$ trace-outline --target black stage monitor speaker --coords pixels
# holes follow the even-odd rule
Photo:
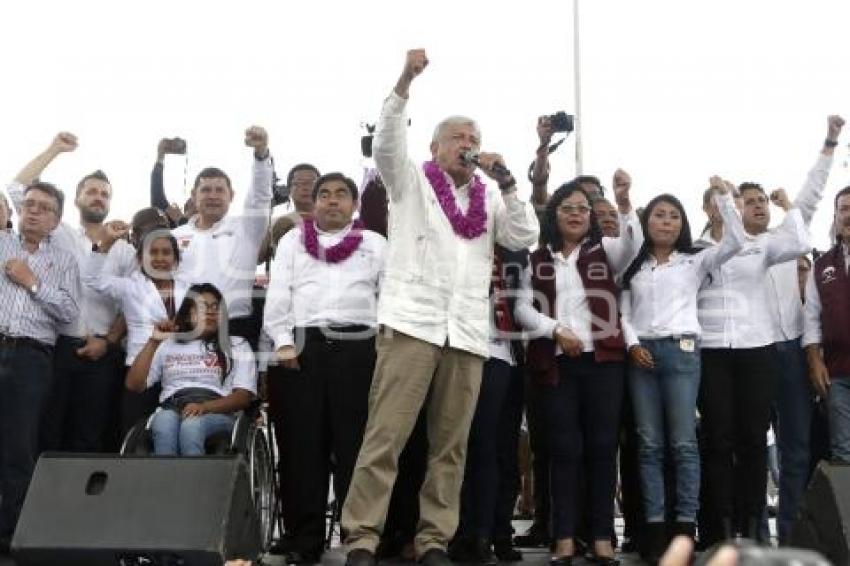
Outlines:
[[[790,542],[792,546],[816,550],[822,553],[836,566],[850,566],[850,465],[833,465],[822,462],[815,471],[802,501],[797,520],[793,527]]]
[[[37,464],[12,543],[12,554],[19,565],[110,566],[127,566],[139,564],[170,566],[194,566],[221,565],[230,558],[255,559],[260,555],[260,530],[250,491],[247,468],[242,457],[122,457],[110,455],[71,455],[49,454],[41,457]]]

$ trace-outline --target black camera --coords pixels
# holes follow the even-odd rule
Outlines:
[[[568,133],[573,131],[574,127],[574,116],[570,115],[563,111],[560,111],[548,117],[553,130],[553,132],[563,132]]]
[[[273,193],[272,206],[277,206],[285,203],[290,200],[290,189],[278,176],[275,171],[273,174],[273,187],[272,185]]]
[[[375,124],[363,123],[365,124],[360,124],[367,130],[367,135],[361,136],[361,152],[364,158],[372,158],[372,145],[374,134],[376,128]]]

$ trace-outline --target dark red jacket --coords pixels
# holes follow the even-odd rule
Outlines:
[[[822,345],[824,353],[824,360],[831,377],[850,377],[850,281],[845,268],[845,261],[842,245],[838,244],[815,261],[813,275],[822,307],[821,312]]]

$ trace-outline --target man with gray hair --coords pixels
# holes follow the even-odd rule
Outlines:
[[[373,566],[374,553],[382,531],[401,452],[426,398],[429,447],[427,472],[420,494],[420,519],[415,540],[416,557],[427,566],[451,564],[445,550],[458,525],[459,498],[465,463],[467,438],[477,399],[490,335],[488,294],[495,243],[515,251],[535,244],[540,230],[531,207],[517,199],[515,182],[498,153],[478,153],[481,138],[478,126],[469,118],[453,116],[438,124],[430,147],[432,158],[423,165],[413,162],[407,154],[405,109],[410,84],[429,62],[423,49],[408,51],[404,69],[393,91],[385,102],[374,140],[374,159],[389,194],[391,208],[386,267],[378,307],[377,363],[370,393],[368,424],[341,517],[350,566]],[[485,185],[475,172],[474,160],[500,190]]]

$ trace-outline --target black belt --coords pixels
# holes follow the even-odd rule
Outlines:
[[[17,337],[0,333],[0,346],[9,348],[24,347],[32,348],[42,352],[49,356],[53,356],[53,346],[44,343],[38,340],[24,336]]]
[[[350,340],[354,339],[358,340],[369,339],[373,338],[377,332],[377,328],[364,325],[342,325],[338,326],[308,327],[295,328],[295,335],[298,336],[299,332],[303,332],[306,341],[325,340],[323,341],[342,340]],[[361,334],[361,336],[351,337],[352,334]]]

